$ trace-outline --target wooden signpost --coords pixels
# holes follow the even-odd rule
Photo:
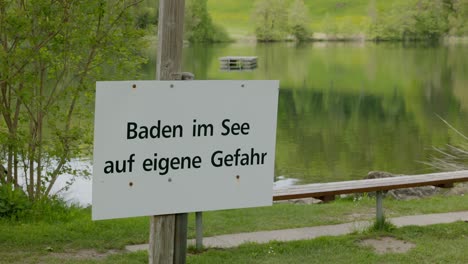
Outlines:
[[[156,80],[173,80],[176,74],[181,72],[183,40],[183,33],[185,0],[159,0],[158,40],[157,59]],[[187,231],[187,213],[183,214],[156,216],[152,216],[150,221],[149,264],[181,263],[185,263]]]

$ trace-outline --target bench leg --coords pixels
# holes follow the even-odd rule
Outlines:
[[[376,194],[376,217],[377,223],[382,224],[383,224],[384,219],[383,206],[383,191],[377,191]]]
[[[329,195],[325,196],[320,196],[317,198],[325,203],[332,201],[336,200],[335,199],[335,195]]]
[[[444,188],[452,188],[454,187],[454,183],[445,183],[443,184],[435,185],[435,187]]]
[[[202,216],[202,212],[197,212],[195,213],[196,221],[196,249],[199,251],[201,251],[203,247],[203,231]]]

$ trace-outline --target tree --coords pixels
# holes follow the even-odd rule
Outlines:
[[[468,35],[468,0],[451,0],[451,11],[452,11],[449,15],[448,20],[450,31],[448,32],[452,35],[464,36]]]
[[[391,9],[372,17],[371,16],[370,37],[377,40],[436,40],[443,36],[448,31],[447,20],[448,10],[443,0],[415,0],[411,1],[394,4]]]
[[[184,30],[185,38],[190,42],[220,42],[229,41],[229,37],[226,31],[221,27],[213,23],[210,15],[207,8],[207,0],[188,0],[186,4],[185,13],[184,26]]]
[[[149,28],[152,24],[152,26],[157,26],[158,22],[159,14],[159,0],[142,0],[142,1],[139,5],[134,8],[133,7],[133,12],[132,12],[135,17],[135,22],[137,27],[143,29]]]
[[[286,2],[283,0],[259,0],[255,2],[253,14],[253,18],[255,26],[255,33],[258,41],[275,41],[284,39],[288,32],[288,15]]]
[[[416,12],[414,17],[415,21],[415,29],[417,38],[421,39],[425,39],[436,40],[443,36],[444,34],[448,32],[448,13],[442,0],[420,0],[416,5]]]
[[[92,113],[90,102],[93,97],[95,81],[104,78],[107,73],[112,73],[112,78],[117,79],[122,77],[124,73],[131,76],[137,71],[143,60],[138,54],[142,44],[140,31],[135,29],[135,24],[128,11],[140,1],[110,0],[98,0],[94,1],[74,0],[51,1],[47,0],[14,1],[0,0],[0,128],[0,164],[6,164],[6,173],[0,177],[0,184],[19,186],[19,177],[24,174],[26,192],[30,200],[34,201],[49,195],[52,187],[59,176],[66,172],[73,172],[69,163],[72,158],[86,155],[91,145],[91,127],[81,126],[79,120]]]
[[[289,13],[288,17],[290,32],[298,41],[303,41],[309,38],[310,32],[308,25],[308,10],[305,5],[303,0],[295,0],[289,9]]]

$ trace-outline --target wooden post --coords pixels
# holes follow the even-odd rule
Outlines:
[[[175,219],[175,215],[165,215],[163,216],[152,216],[150,219],[150,232],[149,255],[149,263],[152,264],[173,264],[174,248]]]
[[[383,191],[377,191],[376,194],[376,219],[379,226],[383,224],[384,219],[383,206],[382,204],[383,200]]]
[[[195,214],[196,220],[196,248],[199,252],[200,251],[203,249],[203,227],[202,216],[202,212],[196,212],[196,216]]]
[[[159,80],[172,80],[174,73],[181,73],[183,38],[184,10],[185,4],[185,0],[160,0],[159,13],[158,36],[157,67],[156,78]]]
[[[182,213],[180,214],[176,214],[175,219],[175,229],[174,252],[174,263],[178,264],[182,264],[186,263],[187,240],[187,232],[188,218],[188,214],[186,213]]]
[[[173,74],[181,72],[183,37],[184,12],[185,0],[159,0],[159,7],[158,43],[157,58],[157,64],[156,75],[158,80],[173,80]],[[167,215],[163,216],[151,216],[150,221],[149,264],[168,264],[175,263],[176,259],[174,256],[176,229],[176,215]],[[185,263],[185,256],[182,260],[178,256],[177,261],[184,261],[178,263]],[[180,221],[180,226],[183,226],[183,221]],[[180,252],[176,254],[180,255]]]

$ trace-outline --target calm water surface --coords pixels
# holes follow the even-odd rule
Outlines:
[[[415,174],[432,171],[424,162],[436,153],[432,147],[443,147],[447,144],[455,144],[462,140],[436,116],[440,116],[462,132],[468,135],[468,45],[457,44],[445,45],[419,45],[356,43],[313,43],[298,45],[291,43],[269,44],[190,45],[184,48],[183,70],[191,72],[200,80],[249,79],[279,79],[281,88],[279,100],[275,176],[278,185],[296,183],[325,182],[363,178],[370,170],[382,170],[404,174]],[[251,72],[220,71],[218,58],[224,56],[258,56],[258,68]],[[89,182],[77,184],[78,192],[68,193],[68,197],[88,202],[91,188]],[[141,79],[155,79],[155,54],[148,54],[150,60]]]
[[[356,43],[312,43],[301,45],[290,43],[258,44],[195,45],[184,47],[183,70],[194,73],[197,79],[280,79],[279,113],[277,131],[276,177],[297,178],[302,183],[334,181],[363,178],[370,170],[383,170],[395,173],[410,174],[429,172],[430,168],[422,163],[435,154],[433,147],[442,147],[448,143],[455,143],[461,139],[436,116],[442,117],[463,132],[468,133],[468,45],[457,44],[445,45],[419,45]],[[218,58],[224,56],[258,56],[258,69],[249,72],[220,71]],[[154,67],[146,67],[146,78],[154,79]],[[154,59],[150,64],[155,65]]]

